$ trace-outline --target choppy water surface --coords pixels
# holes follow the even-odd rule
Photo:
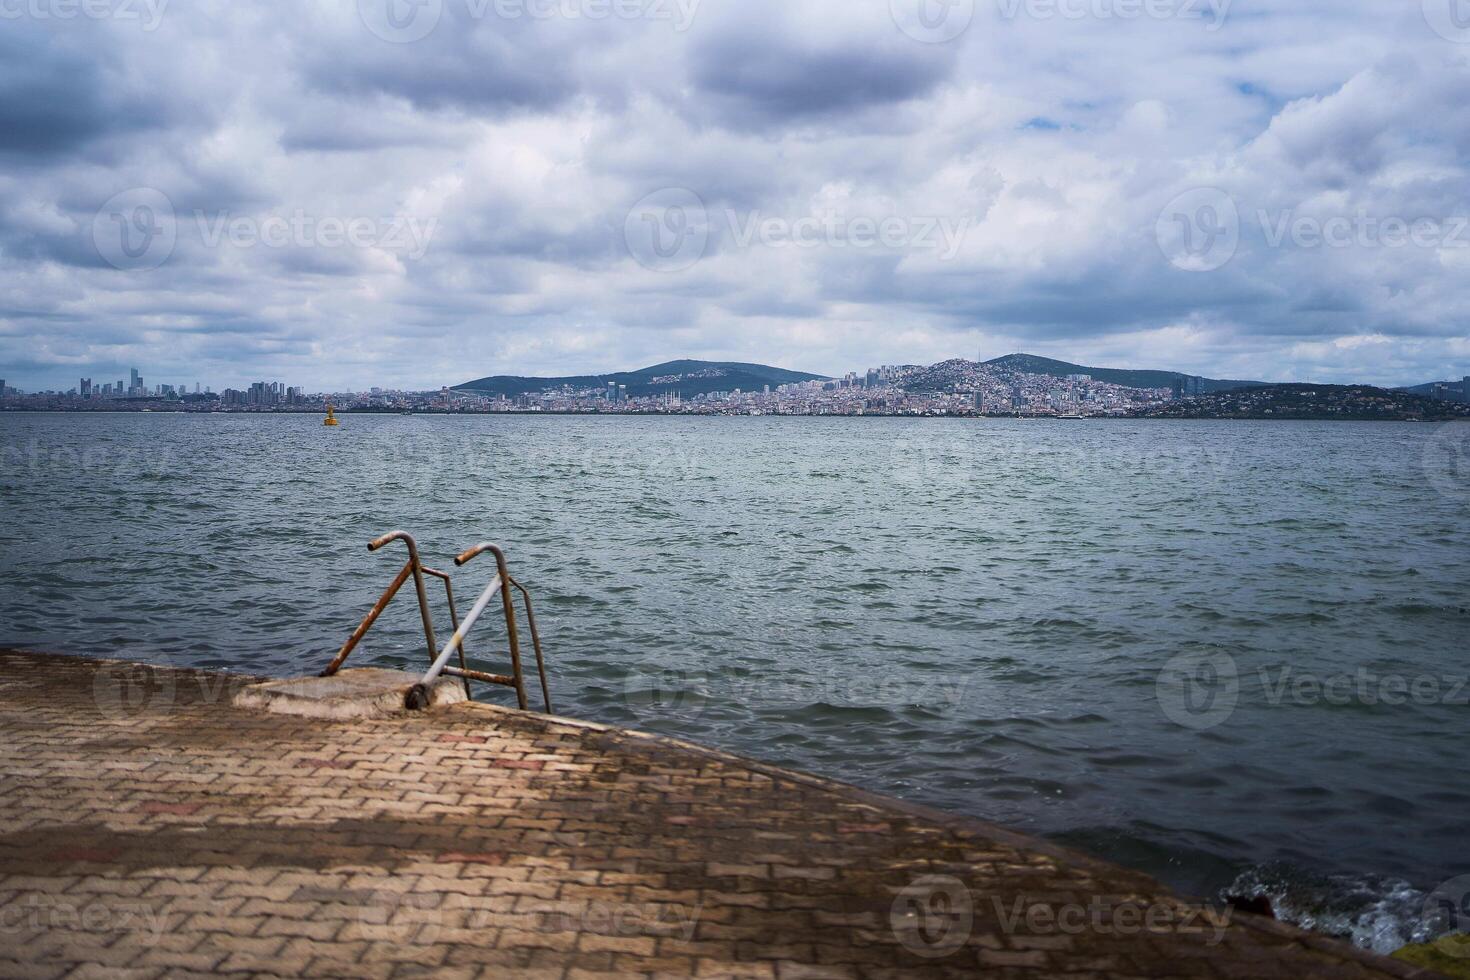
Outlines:
[[[365,542],[393,527],[414,531],[434,565],[482,538],[501,542],[537,600],[561,713],[673,734],[1039,833],[1150,871],[1199,896],[1230,886],[1272,893],[1295,915],[1388,949],[1411,937],[1427,890],[1470,870],[1470,786],[1464,774],[1470,715],[1470,490],[1425,463],[1447,436],[1431,425],[883,420],[351,416],[335,431],[308,416],[16,415],[1,417],[0,644],[282,674],[319,670],[388,582],[403,556],[366,553]],[[368,640],[362,663],[420,664],[425,654],[407,593]],[[489,565],[456,573],[463,607],[489,576]],[[470,647],[501,670],[492,622]]]

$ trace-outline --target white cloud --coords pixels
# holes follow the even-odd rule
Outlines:
[[[469,0],[445,0],[445,16],[421,42],[394,45],[367,30],[353,2],[170,5],[156,32],[128,22],[7,21],[0,102],[0,372],[12,385],[69,386],[78,372],[108,377],[135,363],[151,375],[234,385],[265,376],[321,388],[378,384],[430,387],[492,373],[569,373],[631,367],[679,356],[737,357],[823,372],[1017,349],[1094,363],[1173,368],[1220,376],[1412,383],[1465,372],[1470,303],[1463,286],[1470,248],[1456,248],[1449,226],[1470,214],[1470,50],[1435,35],[1413,4],[1358,0],[1232,5],[1219,29],[1185,18],[1012,18],[982,0],[970,28],[949,44],[920,44],[894,26],[886,0],[703,1],[684,32],[662,19],[477,18]],[[301,213],[315,220],[435,223],[422,255],[378,240],[361,247],[239,247],[201,235],[199,218],[269,222]],[[632,204],[667,187],[689,188],[706,203],[713,229],[702,259],[677,273],[647,269],[628,254],[623,227]],[[91,240],[98,206],[140,185],[166,193],[176,209],[178,244],[161,269],[129,272],[108,266]],[[1241,214],[1239,248],[1215,272],[1189,272],[1172,265],[1154,238],[1162,206],[1194,187],[1220,188]],[[1437,245],[1329,247],[1272,241],[1281,221],[1359,218],[1440,222]],[[951,258],[921,247],[851,247],[853,221],[968,222]],[[731,233],[733,223],[835,216],[841,230],[818,248],[798,248]]]

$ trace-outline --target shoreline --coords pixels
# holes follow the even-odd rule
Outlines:
[[[1309,417],[1223,416],[1185,418],[1152,416],[1090,416],[1070,418],[1048,415],[926,415],[866,413],[859,414],[815,413],[811,414],[773,413],[754,415],[739,413],[595,412],[536,411],[413,411],[386,409],[338,409],[338,418],[356,416],[404,416],[442,418],[529,417],[580,418],[754,419],[829,419],[833,420],[900,419],[919,421],[972,421],[1191,422],[1310,422],[1420,424],[1445,424],[1460,421],[1470,421],[1470,417],[1453,415],[1421,418],[1345,418],[1334,416]],[[326,410],[288,411],[254,411],[162,409],[35,409],[4,407],[0,414],[31,415],[157,415],[279,417],[320,417]]]

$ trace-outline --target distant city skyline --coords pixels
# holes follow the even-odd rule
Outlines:
[[[160,384],[187,393],[211,392],[216,394],[232,389],[243,391],[258,383],[279,384],[283,392],[288,388],[307,394],[364,393],[378,391],[429,392],[464,384],[474,379],[467,377],[419,385],[395,385],[376,383],[333,387],[307,382],[294,386],[278,379],[236,380],[222,384],[202,381],[182,382],[157,381],[146,384],[150,393]],[[7,387],[28,392],[58,392],[81,391],[83,382],[92,381],[98,389],[115,382],[106,380],[118,373],[117,384],[121,384],[125,375],[129,392],[142,380],[149,382],[149,371],[136,367],[114,368],[107,372],[97,369],[70,382],[34,385],[18,383],[15,372],[0,367],[0,376]],[[677,360],[721,361],[734,358],[710,358],[678,355],[643,364],[624,366],[602,366],[550,375],[540,375],[527,371],[495,371],[496,375],[527,377],[554,377],[572,375],[603,375],[637,371],[654,365]],[[1310,378],[1257,378],[1264,382],[1291,381],[1328,384],[1366,384],[1389,388],[1440,382],[1460,383],[1466,374],[1453,370],[1441,377],[1424,377],[1400,384],[1387,384],[1364,378],[1329,380]],[[1222,375],[1217,371],[1186,371],[1171,365],[1152,363],[1133,364],[1103,363],[1084,365],[1081,359],[1057,354],[1052,359],[1100,369],[1147,370],[1168,371],[1203,377]],[[836,378],[852,373],[860,374],[873,370],[878,364],[844,368],[840,371],[800,368],[754,358],[741,360]],[[925,365],[951,360],[971,360],[975,355],[957,355],[932,362],[900,358],[883,364]],[[983,350],[977,360],[981,362],[1014,353],[1037,353],[1010,351],[991,356]]]
[[[932,365],[893,364],[824,377],[748,363],[676,360],[630,372],[566,377],[487,377],[459,387],[402,390],[377,386],[360,390],[317,391],[263,380],[217,392],[201,384],[148,384],[141,370],[130,367],[128,381],[97,384],[84,376],[73,388],[26,393],[0,380],[8,408],[72,411],[153,411],[158,405],[167,410],[244,412],[311,411],[334,405],[348,410],[457,412],[640,413],[730,415],[1038,415],[1123,417],[1141,412],[1185,417],[1210,408],[1182,404],[1223,392],[1258,391],[1230,404],[1268,406],[1280,397],[1282,411],[1379,417],[1385,411],[1412,418],[1431,402],[1453,415],[1470,402],[1470,376],[1421,384],[1403,396],[1421,399],[1413,402],[1384,398],[1381,390],[1370,387],[1318,389],[1323,404],[1305,408],[1280,386],[1257,387],[1261,382],[1244,379],[1213,379],[1174,372],[1087,366],[1018,353],[982,364],[958,357]]]

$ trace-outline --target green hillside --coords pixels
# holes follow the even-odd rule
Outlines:
[[[585,376],[539,377],[496,376],[483,378],[455,386],[455,390],[494,396],[504,395],[508,397],[544,392],[605,390],[609,383],[626,386],[629,396],[644,396],[675,392],[685,398],[716,391],[760,391],[766,384],[774,388],[780,385],[827,379],[817,375],[750,363],[676,360],[634,371]]]
[[[985,363],[990,366],[1017,372],[1063,377],[1080,374],[1090,376],[1098,381],[1138,388],[1172,388],[1177,381],[1188,382],[1190,394],[1196,391],[1194,384],[1198,380],[1198,393],[1203,394],[1260,386],[1265,382],[1259,382],[1202,378],[1171,371],[1121,369],[1088,367],[1028,354],[1011,354]]]
[[[1411,420],[1446,420],[1470,416],[1470,407],[1456,402],[1439,401],[1402,391],[1395,391],[1364,385],[1285,384],[1215,393],[1142,409],[1134,413],[1137,417],[1189,419]]]

